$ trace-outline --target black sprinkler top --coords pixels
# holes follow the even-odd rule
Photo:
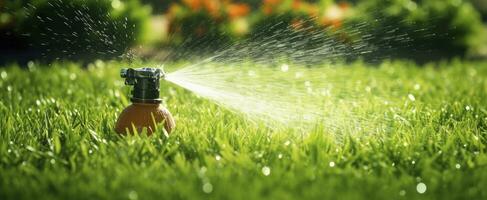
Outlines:
[[[125,85],[132,85],[135,87],[133,88],[131,102],[144,103],[160,103],[161,99],[159,98],[160,92],[160,78],[164,78],[165,75],[163,70],[158,68],[139,68],[135,69],[129,68],[125,68],[121,70],[121,77],[125,79]]]

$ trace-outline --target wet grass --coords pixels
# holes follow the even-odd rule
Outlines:
[[[388,94],[386,100],[370,98],[370,106],[357,108],[362,117],[382,115],[383,117],[368,120],[387,128],[362,133],[332,132],[319,127],[302,132],[285,129],[272,129],[250,122],[238,114],[231,112],[174,85],[164,83],[162,92],[167,106],[177,120],[177,128],[168,138],[159,132],[151,137],[141,136],[119,137],[112,129],[118,115],[129,102],[127,97],[128,91],[118,73],[119,63],[99,62],[84,69],[71,63],[57,64],[47,67],[31,63],[29,68],[24,69],[11,65],[0,69],[0,199],[248,199],[487,199],[487,77],[487,62],[455,62],[432,64],[421,67],[405,62],[385,62],[379,66],[367,67],[360,63],[332,69],[325,68],[319,73],[347,75],[347,83],[365,94]]]

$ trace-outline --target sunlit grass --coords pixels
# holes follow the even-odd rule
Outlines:
[[[28,68],[22,69],[12,65],[0,69],[0,199],[93,199],[97,198],[130,199],[146,199],[150,198],[179,199],[211,198],[220,199],[465,199],[486,199],[487,167],[487,62],[454,62],[428,65],[420,67],[408,62],[385,62],[377,66],[367,66],[361,63],[332,67],[317,67],[310,76],[324,75],[340,89],[334,95],[353,96],[352,100],[361,106],[341,104],[338,110],[353,111],[354,116],[370,125],[364,132],[331,130],[319,125],[307,130],[297,130],[289,128],[273,128],[209,101],[171,83],[162,82],[165,103],[176,119],[177,129],[167,138],[161,132],[151,137],[140,136],[118,137],[113,129],[116,118],[123,108],[130,103],[127,97],[129,90],[118,75],[123,63],[99,61],[84,69],[75,64],[58,64],[48,67],[30,63]],[[166,66],[168,71],[174,71],[180,64]],[[346,125],[349,119],[343,118],[339,122]],[[266,71],[255,67],[257,73]]]

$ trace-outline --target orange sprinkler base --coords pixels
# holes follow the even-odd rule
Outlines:
[[[164,123],[165,130],[169,133],[175,128],[175,122],[170,112],[164,107],[158,103],[133,103],[133,104],[124,109],[117,120],[115,129],[117,133],[122,134],[128,134],[126,133],[134,134],[134,127],[137,132],[141,133],[145,127],[148,135],[152,135],[155,130],[157,124]]]

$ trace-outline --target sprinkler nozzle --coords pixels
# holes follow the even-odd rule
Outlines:
[[[119,134],[134,133],[134,127],[137,132],[141,132],[146,127],[148,135],[152,134],[158,123],[164,123],[164,128],[168,134],[174,129],[175,123],[171,113],[166,108],[161,105],[162,100],[159,98],[160,90],[160,79],[165,78],[165,74],[163,70],[159,68],[139,68],[135,69],[129,68],[123,68],[120,73],[120,77],[125,78],[125,84],[133,86],[132,95],[131,100],[133,104],[126,108],[124,110],[120,115],[117,121],[115,129]]]
[[[165,74],[163,70],[159,68],[139,68],[135,69],[129,68],[123,68],[120,73],[121,77],[125,79],[125,84],[134,86],[132,93],[132,99],[131,97],[132,102],[162,102],[159,98],[160,89],[159,88],[160,83],[159,82],[161,78],[165,78]]]

